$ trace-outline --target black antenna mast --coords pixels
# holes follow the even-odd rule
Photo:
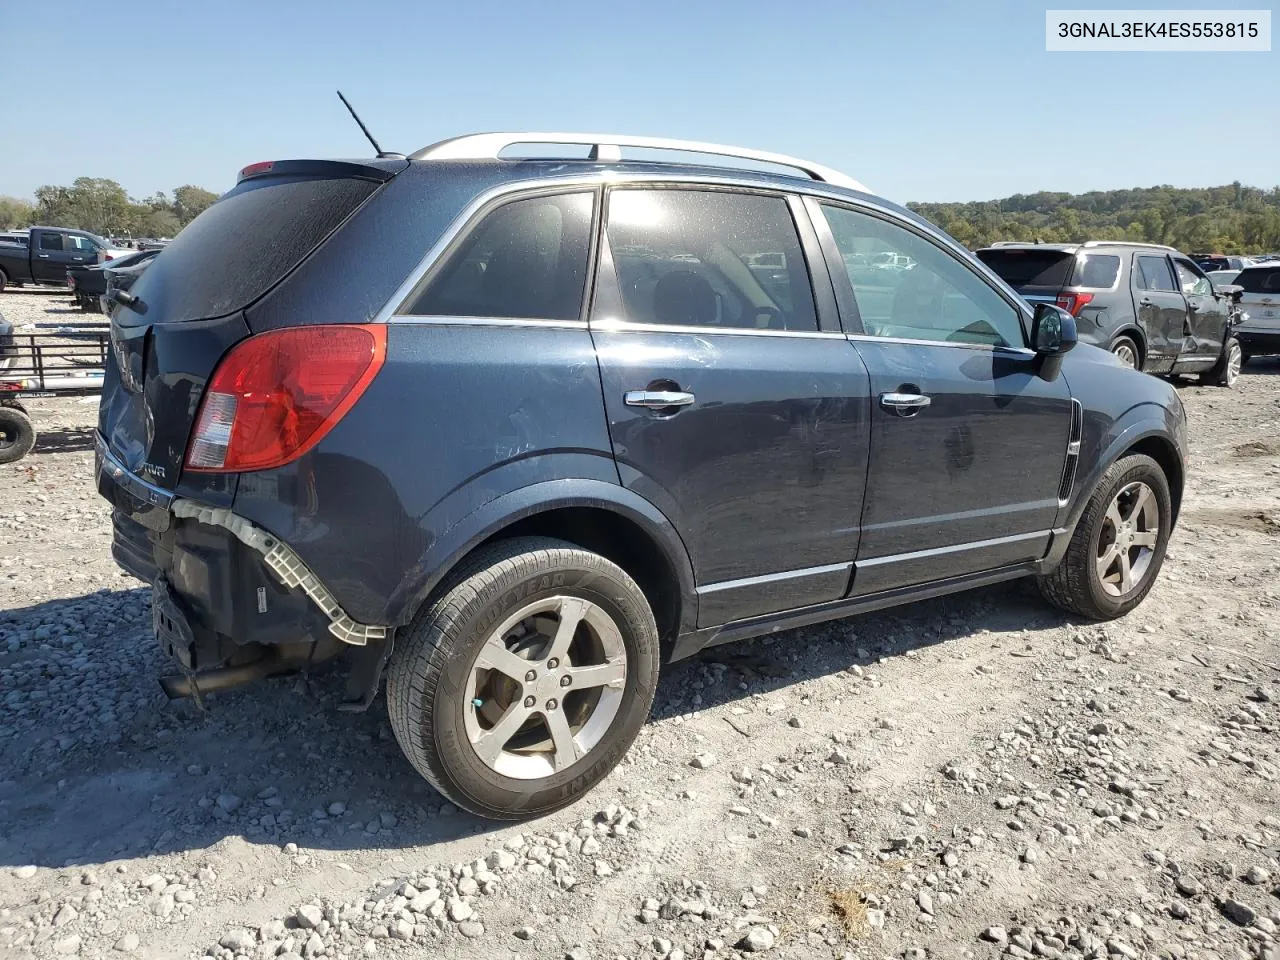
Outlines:
[[[377,151],[377,158],[403,158],[402,154],[384,151],[378,143],[342,92],[338,89],[337,94],[365,136]]]

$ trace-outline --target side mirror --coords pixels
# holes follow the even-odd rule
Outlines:
[[[1042,303],[1036,305],[1032,325],[1032,345],[1039,363],[1039,376],[1048,381],[1056,380],[1061,368],[1062,357],[1077,345],[1078,339],[1075,318],[1067,311],[1052,304]]]

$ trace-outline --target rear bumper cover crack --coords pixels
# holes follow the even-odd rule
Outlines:
[[[212,507],[192,500],[174,498],[169,508],[175,517],[191,519],[225,529],[246,545],[262,555],[266,564],[280,582],[287,588],[300,588],[330,620],[328,631],[343,642],[355,646],[366,646],[370,640],[385,640],[389,627],[358,623],[346,613],[333,595],[290,547],[271,534],[225,508]]]

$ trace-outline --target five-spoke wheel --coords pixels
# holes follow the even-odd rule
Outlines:
[[[656,624],[644,593],[622,569],[601,556],[558,540],[522,538],[497,543],[480,551],[397,637],[386,681],[391,725],[405,754],[416,769],[458,806],[489,818],[511,819],[542,814],[571,803],[606,775],[621,758],[646,719],[656,687],[659,654]]]

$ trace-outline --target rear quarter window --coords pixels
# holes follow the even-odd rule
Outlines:
[[[1077,258],[1070,285],[1079,287],[1109,289],[1115,285],[1120,268],[1120,257],[1112,255],[1083,254]]]

